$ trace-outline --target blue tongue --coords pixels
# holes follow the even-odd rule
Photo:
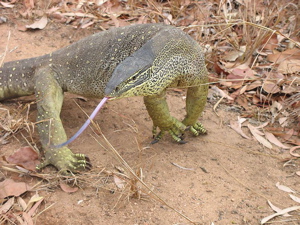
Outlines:
[[[90,116],[83,125],[70,139],[65,142],[58,145],[51,146],[54,148],[60,148],[66,145],[67,145],[73,141],[87,128],[90,123],[94,118],[97,114],[104,104],[109,98],[110,97],[104,97],[95,109]]]

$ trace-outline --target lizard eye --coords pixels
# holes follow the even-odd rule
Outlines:
[[[119,91],[119,87],[118,86],[115,88],[115,92],[118,92]]]
[[[137,76],[137,75],[134,76],[131,78],[134,82],[136,80]]]

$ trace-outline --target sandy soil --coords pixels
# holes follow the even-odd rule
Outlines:
[[[231,112],[229,106],[223,105],[218,109],[219,117],[212,110],[215,101],[209,102],[201,120],[210,133],[206,136],[194,137],[190,134],[186,135],[187,144],[181,145],[177,144],[168,136],[155,145],[150,145],[152,125],[141,97],[110,101],[94,120],[100,125],[103,133],[129,164],[134,169],[142,168],[145,182],[162,198],[172,206],[193,220],[205,224],[258,224],[262,218],[273,213],[267,203],[267,199],[282,209],[296,204],[289,198],[287,194],[277,189],[275,185],[278,182],[299,191],[299,177],[292,175],[296,168],[290,167],[283,167],[283,162],[279,160],[288,156],[286,152],[277,149],[273,150],[266,149],[253,140],[245,140],[228,127],[229,121],[237,118],[239,112]],[[110,178],[103,180],[104,175],[99,175],[99,179],[94,179],[95,184],[91,186],[84,184],[79,184],[80,190],[71,194],[63,192],[58,186],[41,189],[37,192],[46,198],[44,204],[40,207],[40,211],[54,203],[56,204],[41,214],[36,220],[36,224],[124,224],[128,225],[177,224],[189,224],[189,222],[161,203],[148,196],[145,200],[125,197],[120,199],[121,193]],[[13,60],[37,56],[48,53],[90,34],[96,31],[90,30],[77,30],[56,24],[49,24],[44,30],[31,32],[21,32],[12,24],[2,24],[0,31],[0,52],[3,53],[7,45],[9,50],[4,61]],[[77,140],[70,144],[70,148],[75,152],[83,153],[89,156],[94,167],[91,172],[100,171],[104,168],[112,171],[115,165],[120,165],[110,152],[105,151],[93,138],[94,132],[89,128]],[[85,121],[86,117],[75,103],[75,101],[88,113],[92,112],[99,100],[80,101],[67,94],[61,116],[66,130],[69,136],[75,133]],[[185,111],[184,92],[169,91],[168,99],[172,114],[178,118],[183,118]],[[8,155],[20,147],[27,145],[24,139],[19,134],[10,139],[10,144],[1,146],[1,156]],[[12,110],[17,109],[19,103],[25,101],[18,99],[1,103],[0,106]],[[36,105],[30,108],[29,117],[31,121],[35,121]],[[17,180],[22,179],[3,170],[2,177],[12,177]],[[282,222],[273,224],[299,224],[299,221]],[[37,180],[27,177],[28,183],[36,183]],[[187,170],[174,165],[174,163],[193,170]],[[9,42],[6,37],[10,31],[11,35]],[[48,168],[42,172],[53,171],[53,168]],[[38,142],[36,131],[33,139]],[[283,221],[285,218],[277,218],[276,221]],[[33,97],[28,97],[24,100],[33,100]],[[26,197],[30,197],[33,193],[29,193]],[[25,136],[29,135],[24,131]]]

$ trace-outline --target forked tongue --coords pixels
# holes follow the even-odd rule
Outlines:
[[[70,139],[65,142],[58,145],[57,145],[51,146],[55,148],[60,148],[71,143],[73,141],[87,128],[90,123],[94,118],[105,103],[109,98],[110,97],[104,97],[101,101],[97,106],[90,116],[83,125]]]

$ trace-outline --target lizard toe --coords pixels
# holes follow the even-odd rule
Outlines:
[[[204,127],[200,122],[196,122],[194,125],[190,126],[189,130],[196,136],[199,136],[201,134],[207,134],[207,131]]]

